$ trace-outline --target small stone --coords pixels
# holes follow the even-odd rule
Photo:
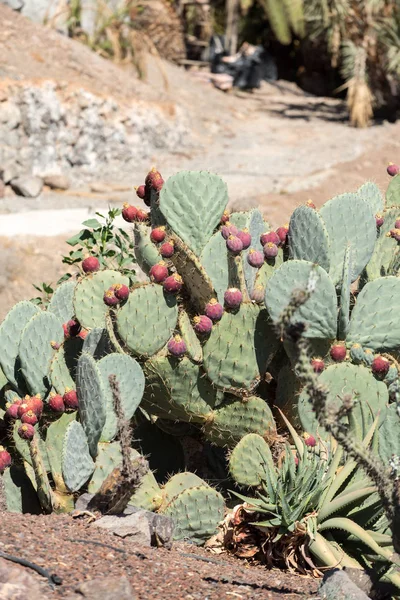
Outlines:
[[[52,174],[54,175],[49,174],[49,175],[44,176],[43,180],[45,185],[46,185],[52,189],[65,190],[69,189],[70,185],[70,181],[66,175],[58,174]]]
[[[325,573],[323,580],[319,588],[318,593],[321,600],[368,600],[368,597],[356,584],[352,582],[348,575],[342,570],[334,569]]]
[[[27,175],[23,175],[11,180],[10,184],[12,188],[16,194],[25,197],[35,197],[39,196],[42,190],[43,186],[43,181],[40,177]]]
[[[107,530],[117,536],[123,538],[128,537],[137,544],[143,546],[151,546],[151,535],[149,522],[144,514],[141,512],[128,515],[110,515],[104,516],[95,522],[94,526]]]
[[[3,3],[10,7],[13,10],[17,11],[21,11],[25,4],[26,3],[22,0],[1,0],[2,2]]]
[[[127,577],[123,576],[117,577],[98,578],[83,582],[82,584],[79,584],[75,591],[79,593],[79,597],[88,600],[136,600],[137,597],[134,593]]]
[[[0,198],[3,198],[5,194],[5,185],[0,179]]]
[[[17,166],[13,163],[10,163],[0,167],[0,178],[4,183],[5,184],[9,184],[11,180],[17,178],[19,174],[19,171]]]
[[[0,596],[1,600],[28,600],[43,600],[43,591],[40,584],[37,581],[27,570],[20,567],[15,567],[8,561],[0,558]]]

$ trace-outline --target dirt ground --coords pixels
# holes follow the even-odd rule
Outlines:
[[[174,544],[171,550],[139,547],[128,538],[122,539],[90,525],[83,519],[75,520],[68,516],[35,516],[0,513],[2,526],[0,533],[0,561],[3,553],[30,561],[61,578],[62,583],[51,590],[47,580],[31,570],[20,566],[32,575],[40,588],[43,600],[66,598],[74,591],[78,584],[92,579],[125,576],[129,579],[137,600],[248,600],[252,599],[275,600],[305,600],[317,598],[318,581],[311,578],[293,575],[275,570],[269,572],[262,566],[249,566],[245,561],[223,555],[215,556],[196,546],[180,542]],[[9,562],[10,567],[19,566]]]

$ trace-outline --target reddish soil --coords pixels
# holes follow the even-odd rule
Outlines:
[[[121,539],[88,524],[85,518],[75,519],[69,516],[37,516],[0,513],[1,526],[0,539],[0,552],[30,561],[61,578],[62,583],[51,590],[46,579],[28,569],[40,586],[43,600],[68,597],[80,583],[97,578],[117,577],[126,575],[138,600],[149,600],[161,598],[165,600],[233,600],[237,599],[290,600],[305,600],[317,597],[318,580],[277,571],[268,571],[262,566],[248,566],[245,561],[224,555],[214,556],[202,549],[185,543],[175,543],[171,549],[139,547],[127,538]]]

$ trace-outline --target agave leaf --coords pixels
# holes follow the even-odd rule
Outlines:
[[[317,520],[318,524],[322,522],[326,519],[331,515],[341,510],[345,507],[355,502],[358,502],[368,497],[372,494],[376,492],[376,487],[367,487],[344,494],[339,497],[323,505],[318,514]]]
[[[298,454],[299,455],[299,459],[300,461],[303,457],[303,456],[305,449],[304,443],[291,424],[280,409],[278,407],[278,410],[289,431],[291,435]]]

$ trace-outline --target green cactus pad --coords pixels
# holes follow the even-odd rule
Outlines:
[[[229,288],[229,268],[228,257],[225,240],[218,230],[208,241],[203,250],[200,256],[200,261],[208,275],[211,281],[219,302],[223,304],[225,291]]]
[[[65,324],[74,316],[75,312],[73,300],[76,283],[74,280],[68,280],[60,285],[55,291],[47,307],[47,310],[55,315],[60,320],[61,324]]]
[[[347,339],[347,345],[358,343],[374,350],[382,349],[392,350],[400,347],[400,322],[397,316],[400,294],[400,279],[392,276],[380,278],[366,284],[358,296],[356,304],[352,312]]]
[[[262,437],[268,439],[274,438],[276,434],[276,429],[275,422],[268,404],[263,399],[253,396],[245,400],[232,397],[228,397],[224,405],[213,411],[213,418],[206,422],[203,428],[205,437],[210,441],[218,446],[226,446],[231,447],[235,445],[248,433],[257,433]]]
[[[344,257],[347,246],[350,245],[352,250],[352,281],[356,280],[372,256],[377,235],[375,217],[370,205],[357,194],[350,193],[337,196],[326,203],[320,210],[320,214],[324,221],[328,232],[330,243],[330,275],[335,285],[341,280]]]
[[[400,417],[395,403],[392,403],[387,407],[382,424],[380,426],[378,435],[379,441],[379,454],[386,467],[388,466],[389,462],[393,455],[400,456]]]
[[[101,441],[111,441],[117,433],[117,419],[114,407],[113,397],[109,381],[109,375],[115,375],[119,386],[121,405],[126,419],[130,420],[134,414],[142,399],[145,384],[145,380],[143,372],[139,364],[131,356],[113,353],[100,360],[97,364],[99,370],[101,374],[105,400],[106,418],[101,437]]]
[[[21,301],[14,306],[5,318],[0,327],[0,346],[2,350],[0,354],[0,364],[3,371],[9,382],[16,387],[25,391],[26,385],[20,370],[20,364],[18,356],[18,350],[22,332],[32,317],[39,313],[40,309],[29,301]]]
[[[76,421],[72,421],[67,428],[64,437],[62,452],[62,472],[64,481],[68,489],[72,492],[76,492],[88,481],[94,470],[95,466],[89,452],[89,448],[86,436],[82,425]]]
[[[198,486],[209,486],[205,481],[195,474],[191,472],[184,471],[173,475],[162,488],[163,503],[161,507],[161,511],[177,496],[185,490]]]
[[[229,470],[232,477],[239,485],[248,486],[258,486],[266,479],[265,474],[268,469],[274,470],[274,464],[271,452],[269,447],[265,440],[260,436],[256,434],[248,434],[242,438],[232,451],[229,461]]]
[[[82,350],[82,352],[87,352],[93,356],[95,360],[99,360],[105,356],[113,351],[112,345],[106,329],[104,328],[93,328],[88,334],[84,340]]]
[[[228,201],[227,188],[225,183],[215,174],[204,172],[183,171],[167,179],[160,193],[160,209],[172,229],[187,245],[198,257],[219,223]]]
[[[203,347],[204,367],[208,376],[213,383],[226,391],[235,390],[251,391],[257,384],[261,375],[265,372],[266,368],[278,348],[278,341],[268,321],[266,311],[260,311],[258,307],[252,304],[242,304],[237,313],[225,312],[220,322],[214,325],[209,338]]]
[[[340,304],[338,318],[338,340],[345,340],[349,326],[351,281],[351,247],[348,246],[345,253],[340,288]]]
[[[46,437],[46,450],[50,465],[52,476],[56,489],[63,493],[67,491],[63,477],[62,470],[62,456],[64,440],[67,429],[70,423],[76,420],[76,412],[64,414],[50,425],[47,430]]]
[[[29,443],[18,435],[18,429],[21,424],[21,421],[16,421],[13,426],[12,433],[13,442],[16,449],[22,458],[24,462],[25,462],[32,466],[31,455],[29,449]],[[50,472],[50,465],[45,444],[41,438],[38,438],[38,444],[43,462],[44,465],[47,472]],[[39,428],[38,423],[34,427],[36,433],[38,436]]]
[[[97,327],[101,328],[105,327],[106,316],[109,310],[103,300],[105,291],[114,284],[121,284],[129,286],[129,279],[117,271],[109,270],[103,270],[86,276],[77,283],[74,296],[74,302],[75,316],[83,327],[90,329]]]
[[[208,486],[203,485],[188,489],[182,492],[171,501],[163,511],[163,514],[171,517],[175,523],[174,539],[177,540],[188,538],[194,543],[200,545],[204,543],[216,532],[218,524],[224,518],[224,500],[220,493]]]
[[[267,283],[274,273],[282,264],[284,262],[283,257],[283,252],[282,248],[280,248],[276,257],[268,261],[265,261],[263,265],[257,272],[254,284],[254,288],[258,286],[262,286],[265,290]]]
[[[304,291],[306,289],[311,271],[314,269],[317,280],[315,289],[308,300],[295,312],[292,318],[292,322],[303,321],[307,326],[304,336],[311,338],[321,338],[334,339],[336,335],[337,319],[337,305],[336,292],[333,284],[325,270],[306,261],[293,260],[283,263],[269,280],[266,287],[265,303],[273,322],[277,322],[284,308],[289,304],[293,291],[297,289]]]
[[[305,260],[314,263],[318,264],[327,271],[329,271],[330,261],[329,247],[330,243],[329,235],[323,220],[319,213],[314,209],[305,205],[296,208],[292,214],[289,225],[288,239],[289,253],[291,259]]]
[[[90,453],[94,458],[97,454],[97,445],[106,421],[105,392],[103,385],[101,373],[94,358],[89,353],[82,353],[78,361],[76,379],[76,387],[79,405],[79,414],[83,429],[86,435]]]
[[[325,385],[329,388],[328,404],[337,407],[341,405],[340,397],[346,394],[357,394],[358,402],[352,410],[354,418],[361,424],[369,410],[361,412],[361,405],[372,410],[375,417],[379,410],[383,410],[388,401],[388,392],[385,384],[375,379],[370,370],[366,367],[349,363],[342,363],[329,366],[319,376],[320,383]],[[298,398],[298,412],[303,429],[313,435],[319,434],[325,439],[329,436],[319,425],[306,391],[303,391]],[[372,423],[373,417],[369,414],[364,429],[368,429]]]
[[[77,362],[80,355],[83,350],[83,341],[79,338],[72,338],[65,340],[64,344],[56,351],[51,362],[50,369],[50,376],[51,384],[59,394],[63,395],[67,387],[71,389],[75,389],[75,383]]]
[[[193,306],[199,311],[203,310],[206,303],[215,296],[213,284],[200,261],[196,256],[182,241],[178,236],[172,234],[171,239],[174,243],[174,254],[170,259],[177,271],[182,278],[186,288],[190,294]]]
[[[12,464],[11,467],[6,469],[0,478],[4,486],[5,501],[8,512],[17,513],[41,514],[42,510],[34,487],[30,479],[23,468]]]
[[[398,206],[400,206],[400,175],[395,175],[397,176],[392,177],[389,183],[388,187],[386,191],[386,205],[388,208]]]
[[[169,340],[176,326],[178,315],[177,301],[175,297],[164,293],[162,286],[155,284],[146,284],[137,287],[131,292],[128,301],[117,313],[117,326],[119,335],[131,351],[138,355],[151,356],[160,350]]]
[[[209,417],[215,404],[218,392],[204,374],[202,370],[187,357],[180,359],[170,356],[159,356],[145,363],[146,377],[146,389],[144,397],[143,407],[152,414],[165,418],[184,421],[202,422]]]
[[[187,311],[182,310],[179,315],[178,323],[182,338],[185,342],[187,348],[187,352],[189,356],[194,362],[198,363],[202,362],[203,355],[202,352],[202,347],[198,338],[193,328],[189,317],[186,312]]]
[[[51,361],[55,353],[55,349],[52,346],[52,342],[60,344],[64,341],[64,333],[59,319],[52,313],[42,311],[32,317],[22,332],[19,347],[19,355],[21,366],[21,371],[27,383],[29,389],[32,394],[40,394],[46,396],[51,386],[49,379]]]
[[[368,203],[374,215],[378,214],[383,212],[384,208],[385,201],[383,196],[378,186],[373,182],[365,182],[357,191],[361,198]]]
[[[384,222],[379,231],[379,236],[372,256],[366,268],[366,272],[368,280],[371,281],[380,277],[392,274],[388,272],[395,257],[399,255],[400,251],[398,242],[393,238],[386,235],[395,227],[395,222],[400,216],[400,207],[396,207],[385,211],[383,215],[384,217]]]
[[[145,224],[136,222],[134,230],[135,250],[135,255],[139,266],[146,275],[149,275],[149,272],[152,266],[156,264],[162,260],[156,244],[153,243],[150,238],[151,229]]]

